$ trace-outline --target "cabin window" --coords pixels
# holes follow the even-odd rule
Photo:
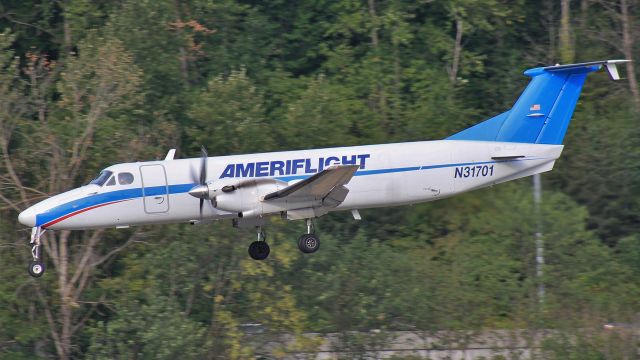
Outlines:
[[[116,181],[115,183],[115,176],[114,176],[110,178],[106,185],[108,186],[112,186],[115,185]]]
[[[95,179],[90,182],[90,184],[94,184],[100,186],[104,185],[109,178],[112,174],[112,172],[110,171],[104,170],[106,171],[102,171]]]
[[[126,172],[122,173],[119,173],[118,176],[118,181],[120,185],[127,185],[133,183],[134,179],[134,178],[133,174]]]

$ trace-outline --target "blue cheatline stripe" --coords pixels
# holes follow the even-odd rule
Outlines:
[[[41,226],[59,218],[82,209],[101,204],[121,200],[125,200],[143,197],[143,188],[135,188],[133,189],[118,190],[90,196],[57,206],[44,213],[36,215],[36,226]],[[532,160],[539,160],[543,158],[536,157],[534,158],[529,158],[509,160],[499,160],[480,162],[456,163],[393,168],[368,170],[359,170],[353,176],[364,176],[435,169],[462,166],[481,165]],[[144,196],[150,196],[161,195],[166,193],[173,194],[187,193],[191,189],[198,184],[189,183],[191,184],[181,184],[165,186],[147,187],[144,188]],[[287,182],[292,180],[305,179],[314,174],[306,174],[304,175],[299,175],[275,177],[275,179]]]
[[[495,161],[477,162],[461,163],[451,164],[433,165],[429,165],[421,166],[420,169],[423,170],[452,167],[462,166],[479,165],[492,164],[500,162],[505,162],[510,161],[508,160],[506,161]],[[522,159],[517,159],[520,160],[524,160]]]
[[[75,200],[55,207],[44,213],[36,215],[36,226],[41,226],[68,214],[82,209],[101,204],[122,200],[134,199],[143,197],[143,188],[128,189],[120,190],[93,195]],[[173,194],[183,193],[187,192],[197,184],[180,184],[167,186],[144,187],[144,196],[154,196],[168,193]]]
[[[404,172],[420,170],[421,166],[416,166],[418,167],[407,167],[397,168],[383,169],[369,170],[365,170],[357,171],[354,176],[362,176],[373,175],[389,173]]]
[[[522,158],[510,160],[496,160],[481,162],[454,163],[448,164],[429,165],[408,167],[393,168],[369,170],[360,170],[355,173],[354,176],[363,176],[383,174],[424,170],[462,166],[481,165],[500,163],[512,162],[544,159],[537,157],[533,157],[531,158]],[[299,175],[275,177],[275,179],[287,182],[292,180],[305,179],[313,175]]]
[[[416,171],[421,169],[420,165],[413,167],[390,168],[386,169],[364,170],[360,170],[355,173],[354,176],[362,176],[382,174],[391,173],[412,171]],[[303,175],[299,175],[287,176],[275,177],[275,179],[287,182],[292,180],[305,179],[313,175],[314,174],[307,174]]]

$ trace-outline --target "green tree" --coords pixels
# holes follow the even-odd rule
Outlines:
[[[555,329],[559,335],[542,344],[548,358],[630,358],[636,346],[628,334],[575,329],[599,329],[604,322],[635,322],[638,311],[638,173],[637,86],[633,63],[622,74],[626,81],[611,84],[604,73],[589,77],[566,140],[563,156],[546,179],[542,213],[547,262],[542,280],[535,277],[533,204],[526,180],[428,204],[362,211],[364,220],[356,223],[343,213],[330,214],[317,221],[323,244],[319,254],[303,255],[294,246],[303,225],[274,219],[269,227],[272,256],[261,264],[246,260],[246,242],[256,234],[216,225],[209,227],[168,226],[119,231],[47,233],[47,273],[41,280],[28,279],[21,264],[29,262],[28,233],[15,222],[18,212],[40,199],[82,184],[108,163],[161,158],[170,146],[195,155],[201,144],[217,154],[433,139],[440,139],[509,108],[529,79],[518,73],[525,68],[559,62],[559,48],[572,44],[576,61],[632,56],[639,8],[634,0],[562,2],[546,1],[413,1],[397,0],[281,1],[222,0],[10,1],[0,3],[0,45],[0,273],[0,353],[8,358],[131,357],[243,358],[253,356],[283,357],[292,351],[312,349],[320,341],[301,336],[305,331],[340,332],[338,347],[356,358],[392,339],[392,330],[413,330],[438,339],[442,347],[468,343],[485,329]],[[547,290],[544,306],[539,305],[535,285],[543,280]],[[294,343],[282,340],[294,333]]]
[[[228,154],[266,150],[273,147],[271,132],[265,131],[265,112],[263,106],[263,98],[260,92],[252,82],[244,69],[232,71],[228,77],[221,75],[210,80],[206,89],[199,94],[189,112],[194,124],[187,129],[192,144],[201,144],[206,146],[212,154]]]
[[[372,114],[361,100],[341,86],[332,84],[330,80],[320,75],[318,78],[310,80],[307,88],[298,99],[289,104],[286,120],[282,122],[280,132],[285,143],[291,148],[305,149],[319,146],[326,147],[353,145],[361,143],[363,139],[377,138],[380,131],[372,121]]]
[[[131,358],[154,359],[202,359],[207,349],[206,327],[188,318],[171,299],[155,294],[153,303],[145,304],[135,303],[125,307],[119,307],[115,318],[107,323],[99,321],[90,331],[92,337],[87,357],[95,359]]]
[[[5,109],[2,138],[4,162],[2,168],[7,186],[2,188],[2,201],[17,210],[37,199],[75,187],[87,180],[86,170],[96,167],[99,156],[88,156],[93,149],[111,150],[111,159],[125,153],[120,146],[132,138],[116,132],[109,140],[95,134],[109,132],[115,126],[126,126],[126,120],[118,116],[118,111],[124,110],[136,103],[136,92],[140,74],[129,55],[117,39],[101,37],[95,32],[91,37],[78,45],[77,55],[68,58],[60,65],[36,54],[31,54],[24,69],[26,88],[20,88],[21,81],[9,81],[5,90],[11,93],[24,91],[26,101],[12,101]],[[104,231],[99,231],[72,235],[69,231],[45,235],[44,247],[57,282],[55,286],[31,282],[31,290],[35,295],[32,303],[40,317],[46,319],[49,335],[59,357],[65,359],[72,356],[72,339],[84,325],[88,315],[95,311],[95,306],[82,306],[87,297],[97,300],[87,293],[95,268],[116,252],[96,246]],[[27,241],[26,236],[20,236],[23,244]],[[8,71],[16,70],[9,64]],[[115,244],[123,240],[115,238]],[[76,239],[82,241],[75,246]]]

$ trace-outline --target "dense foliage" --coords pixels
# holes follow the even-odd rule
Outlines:
[[[273,254],[265,262],[250,261],[245,248],[255,235],[224,222],[201,226],[177,225],[131,229],[49,233],[46,237],[47,275],[35,280],[24,270],[29,260],[28,231],[17,223],[18,212],[45,197],[81,185],[109,164],[162,157],[172,147],[183,157],[197,156],[201,144],[213,155],[443,138],[511,106],[527,80],[520,72],[535,65],[614,58],[636,58],[640,7],[636,0],[513,1],[345,0],[326,1],[176,0],[90,0],[38,1],[4,0],[0,10],[0,358],[152,358],[156,359],[245,358],[267,353],[277,357],[293,351],[313,351],[320,343],[304,333],[344,334],[337,347],[358,353],[368,341],[384,343],[384,331],[409,330],[433,335],[442,330],[523,329],[554,329],[565,333],[543,343],[547,358],[629,358],[637,354],[633,326],[640,326],[640,161],[639,92],[633,63],[624,70],[625,81],[610,82],[603,72],[589,77],[565,142],[566,148],[554,171],[544,175],[543,203],[539,212],[546,246],[544,276],[536,279],[535,250],[536,215],[529,178],[425,205],[362,211],[364,221],[356,222],[346,213],[329,214],[317,221],[323,248],[313,256],[299,253],[294,242],[304,223],[273,219],[268,230]],[[609,322],[631,323],[631,331],[603,333],[602,324]],[[374,329],[384,330],[368,340],[352,336]],[[546,288],[544,302],[536,295],[540,281]]]

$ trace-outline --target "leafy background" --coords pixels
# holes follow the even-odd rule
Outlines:
[[[29,260],[28,231],[16,222],[18,212],[45,197],[83,184],[102,168],[113,163],[162,158],[169,148],[177,148],[181,157],[194,157],[203,144],[211,155],[404,141],[439,139],[510,107],[528,81],[520,72],[538,65],[616,58],[636,59],[640,8],[637,0],[394,1],[372,0],[301,1],[197,0],[78,0],[36,1],[6,0],[0,3],[0,353],[2,359],[56,358],[137,359],[280,357],[319,348],[319,341],[302,334],[341,334],[333,349],[355,356],[388,341],[394,331],[408,330],[441,338],[444,347],[470,340],[467,335],[485,329],[552,329],[565,335],[546,339],[540,357],[560,359],[627,359],[635,357],[640,288],[639,91],[633,62],[623,69],[625,80],[613,83],[601,72],[588,79],[555,170],[543,176],[544,191],[541,212],[545,245],[545,302],[539,303],[535,273],[535,221],[530,178],[429,204],[362,211],[363,221],[357,223],[344,213],[331,214],[317,221],[323,244],[320,252],[308,257],[296,250],[295,241],[305,224],[274,219],[268,230],[273,253],[264,263],[249,260],[245,249],[255,234],[218,223],[208,226],[174,225],[131,229],[49,233],[45,239],[48,272],[42,279],[31,279],[24,269]],[[623,331],[603,332],[603,323],[624,322]],[[249,324],[261,324],[256,334]]]

